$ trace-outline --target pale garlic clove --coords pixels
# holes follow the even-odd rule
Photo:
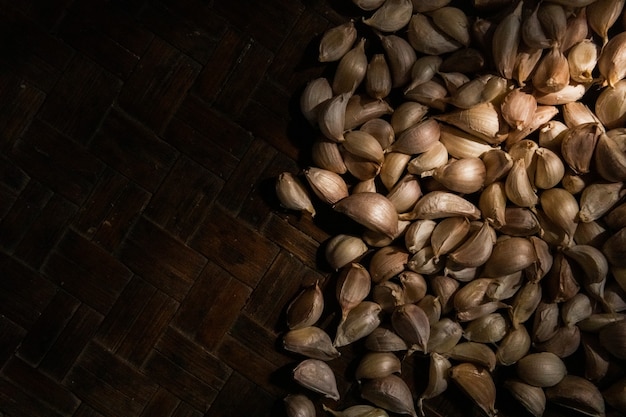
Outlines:
[[[371,301],[362,301],[348,313],[346,319],[341,322],[338,327],[333,344],[336,347],[342,347],[368,336],[372,332],[381,324],[381,315],[382,309],[380,305]]]
[[[619,80],[613,88],[605,88],[598,97],[595,104],[595,112],[598,118],[607,129],[617,128],[624,125],[626,121],[626,80]]]
[[[427,118],[406,129],[400,134],[396,140],[387,150],[391,152],[399,152],[410,155],[420,154],[427,151],[437,143],[440,137],[440,127],[438,122],[432,118]]]
[[[381,36],[381,43],[386,54],[392,77],[392,88],[402,87],[409,82],[411,78],[411,70],[417,58],[415,51],[408,41],[402,37],[394,35]]]
[[[407,220],[398,220],[398,226],[396,234],[390,236],[368,229],[365,230],[362,235],[363,240],[370,246],[375,248],[379,248],[390,245],[394,241],[398,238],[404,235],[406,229],[410,224],[411,222]],[[364,192],[368,192],[365,189]]]
[[[501,116],[493,103],[487,102],[472,107],[468,109],[462,109],[435,116],[435,119],[452,125],[476,137],[493,145],[496,145],[504,141],[508,132],[508,126],[501,118]]]
[[[292,210],[305,211],[311,214],[311,216],[315,216],[316,212],[307,190],[298,178],[288,172],[283,172],[278,176],[275,188],[277,196],[282,206]]]
[[[400,246],[392,245],[377,249],[371,258],[369,264],[369,270],[372,282],[379,283],[386,281],[404,271],[407,261],[408,263],[409,253]]]
[[[536,262],[537,256],[533,245],[528,238],[521,237],[512,237],[496,241],[494,246],[491,255],[484,265],[483,277],[496,277],[513,273],[524,269]]]
[[[544,413],[546,406],[546,399],[544,390],[540,387],[533,386],[525,383],[517,379],[509,379],[504,382],[504,386],[519,403],[531,414],[535,417],[541,417]]]
[[[305,288],[291,301],[286,310],[287,324],[290,329],[297,329],[311,326],[315,324],[320,318],[324,308],[324,298],[318,282],[311,286]]]
[[[463,329],[459,323],[449,318],[443,318],[431,326],[430,334],[427,346],[427,352],[443,354],[451,350],[455,346],[457,345],[463,334]]]
[[[338,142],[342,142],[344,139],[345,112],[351,93],[344,93],[333,97],[322,104],[318,112],[318,125],[323,135],[329,139]]]
[[[510,313],[513,326],[518,326],[518,325],[526,322],[533,314],[542,298],[542,288],[540,284],[536,282],[528,282],[522,286],[516,294],[512,302]]]
[[[541,189],[549,189],[557,186],[562,179],[565,173],[565,167],[560,157],[554,152],[547,148],[539,147],[535,152],[535,173],[533,179],[534,186]]]
[[[353,21],[350,21],[343,24],[331,28],[325,32],[320,41],[319,48],[319,62],[325,62],[338,61],[352,48],[357,36],[357,32]]]
[[[516,362],[516,368],[517,376],[524,382],[532,386],[541,387],[550,387],[559,383],[567,374],[567,369],[562,359],[550,352],[540,352],[528,354]]]
[[[570,128],[589,123],[596,123],[601,132],[605,130],[597,116],[587,105],[578,101],[563,104],[562,111],[562,116],[565,123]]]
[[[611,28],[617,21],[621,15],[624,5],[624,0],[597,0],[586,7],[587,21],[590,28],[601,37],[604,45],[606,45],[608,41],[608,33]]]
[[[380,163],[369,160],[355,155],[342,148],[342,156],[348,172],[357,179],[362,182],[374,179],[381,171],[382,167]]]
[[[326,204],[334,204],[348,196],[349,194],[347,185],[342,177],[338,174],[334,172],[320,168],[314,167],[310,167],[304,170],[304,175],[316,196]]]
[[[460,286],[460,282],[448,276],[442,275],[438,275],[430,278],[430,288],[438,300],[445,314],[448,314],[453,308],[453,301],[454,295]]]
[[[582,377],[574,375],[566,375],[559,383],[552,387],[546,388],[546,399],[550,402],[586,415],[591,416],[600,417],[605,415],[605,404],[603,396],[597,387],[591,382]]]
[[[469,19],[465,12],[457,7],[445,6],[432,11],[428,14],[432,20],[433,24],[444,33],[456,41],[464,47],[468,47],[470,43],[470,37],[469,28],[470,24]]]
[[[379,176],[381,181],[387,190],[391,190],[403,175],[406,167],[412,156],[401,152],[386,152]]]
[[[495,230],[490,226],[488,222],[483,222],[480,228],[470,232],[469,237],[456,249],[447,256],[447,267],[451,269],[458,269],[459,267],[468,268],[476,268],[485,264],[490,258],[493,252],[496,236]]]
[[[398,135],[410,127],[415,125],[424,119],[428,111],[428,107],[419,103],[408,101],[398,105],[391,116],[391,125],[395,134]]]
[[[578,214],[578,219],[585,223],[598,220],[611,210],[626,193],[623,189],[625,185],[621,182],[615,183],[595,183],[590,185],[583,190],[579,202],[580,210]]]
[[[404,296],[402,287],[395,282],[391,281],[384,281],[374,286],[371,295],[372,300],[380,305],[384,313],[391,313],[398,305],[402,305],[404,302]]]
[[[337,387],[335,376],[331,368],[325,362],[315,359],[306,359],[298,364],[293,371],[293,377],[296,382],[306,388],[323,395],[328,398],[335,400],[339,400],[340,396]]]
[[[579,223],[574,236],[574,240],[576,244],[589,245],[596,247],[601,247],[604,242],[610,237],[610,231],[596,221],[590,221],[592,222]],[[613,228],[608,221],[606,226]]]
[[[471,157],[481,157],[486,153],[495,149],[492,146],[486,142],[477,138],[477,137],[457,128],[444,124],[440,125],[440,142],[444,144],[450,156],[459,159]]]
[[[531,236],[543,232],[541,224],[531,209],[527,208],[511,206],[507,206],[505,209],[505,220],[503,225],[497,229],[497,230],[506,235],[521,237],[526,236]]]
[[[300,98],[300,110],[307,120],[312,126],[317,126],[318,122],[318,114],[321,104],[333,97],[332,88],[327,78],[321,77],[308,82],[303,91]]]
[[[491,149],[481,154],[480,157],[485,165],[486,169],[485,184],[487,186],[506,177],[513,165],[513,159],[508,152],[501,149]]]
[[[325,361],[329,361],[340,356],[340,352],[334,347],[328,334],[323,329],[313,326],[295,329],[288,331],[283,337],[283,346],[285,350],[297,353],[308,357],[314,359]]]
[[[538,282],[546,276],[546,275],[552,267],[554,259],[550,246],[546,241],[536,236],[528,236],[535,250],[536,258],[536,262],[524,269],[524,275],[529,282]]]
[[[526,93],[519,89],[514,89],[506,95],[501,105],[501,111],[504,118],[511,127],[516,130],[521,130],[530,123],[537,109],[537,103],[536,99],[533,95]]]
[[[513,77],[518,82],[521,87],[525,87],[527,82],[530,78],[535,68],[543,54],[543,49],[529,47],[522,43],[518,48],[518,52],[514,62]]]
[[[500,342],[496,351],[496,355],[497,363],[504,366],[510,366],[516,363],[529,352],[531,345],[531,338],[525,326],[519,326],[510,328],[506,335]]]
[[[568,259],[561,252],[557,252],[554,256],[554,261],[552,267],[544,279],[544,284],[547,295],[550,302],[563,302],[572,298],[580,289],[578,282],[579,271],[573,269]]]
[[[626,153],[622,151],[617,143],[614,139],[603,133],[598,138],[595,148],[594,159],[597,171],[605,180],[613,182],[626,181]]]
[[[437,219],[458,216],[464,216],[472,220],[476,220],[480,218],[481,214],[479,209],[473,204],[467,200],[451,192],[439,191],[431,191],[420,198],[410,213],[405,213],[399,217],[409,220],[422,219]]]
[[[409,349],[405,341],[399,336],[391,330],[382,327],[378,327],[371,333],[367,336],[364,343],[366,348],[371,351],[382,352],[393,352],[407,350]]]
[[[450,377],[459,387],[487,416],[494,417],[498,414],[495,408],[496,387],[492,377],[488,370],[471,363],[461,363],[450,368]]]
[[[286,413],[287,417],[316,417],[316,411],[314,403],[305,395],[301,394],[288,394],[283,400]]]
[[[445,392],[448,387],[449,371],[452,366],[449,360],[444,356],[433,351],[430,356],[428,375],[428,384],[418,399],[418,407],[422,415],[424,415],[423,408],[423,402],[424,400],[433,398]]]
[[[354,94],[349,99],[345,109],[343,132],[356,128],[373,119],[379,118],[385,115],[391,114],[393,110],[389,104],[384,100],[380,100],[368,97],[364,95]]]
[[[549,302],[542,300],[538,305],[534,313],[532,328],[532,338],[533,342],[543,342],[553,337],[556,333],[558,329],[560,313],[558,304],[555,302]]]
[[[435,79],[431,79],[431,80],[424,82],[413,88],[404,90],[404,97],[408,100],[414,101],[443,112],[446,108],[447,104],[447,90],[442,83]]]
[[[593,72],[596,66],[599,55],[599,47],[590,39],[586,39],[571,47],[567,55],[571,79],[577,82],[584,83],[591,83],[593,80]]]
[[[601,75],[610,87],[614,87],[616,83],[626,76],[626,32],[621,32],[610,39],[603,48],[598,61],[597,66]]]
[[[438,141],[429,150],[418,155],[411,159],[407,165],[407,171],[412,174],[419,175],[427,175],[429,171],[431,171],[446,164],[450,158],[446,147],[442,142]]]
[[[550,220],[566,234],[567,243],[572,242],[577,225],[577,217],[580,210],[578,202],[572,194],[561,188],[554,188],[542,191],[540,201],[543,211]]]
[[[398,215],[396,210],[392,203],[384,196],[378,193],[359,193],[350,195],[334,204],[333,208],[338,212],[346,215],[358,223],[373,231],[392,237],[394,237],[398,228]]]
[[[422,84],[432,80],[435,75],[439,72],[439,68],[442,62],[442,58],[438,55],[425,55],[416,59],[411,69],[411,78],[409,83],[404,89],[404,93]]]
[[[408,269],[421,274],[430,275],[438,273],[443,269],[444,265],[434,253],[432,246],[426,246],[414,254],[412,256],[407,264]]]
[[[366,298],[370,292],[371,286],[371,277],[367,269],[362,265],[358,263],[350,263],[342,268],[337,278],[336,289],[336,297],[342,310],[342,319],[344,319],[350,311]]]
[[[401,374],[401,363],[398,357],[394,354],[390,352],[367,352],[361,359],[355,371],[355,376],[357,380],[381,378],[393,374]]]
[[[337,142],[331,141],[321,137],[313,142],[311,150],[311,156],[314,163],[317,167],[340,174],[346,174],[347,169],[340,151]]]
[[[586,7],[582,7],[575,10],[571,10],[567,20],[567,27],[561,44],[560,49],[565,53],[574,45],[589,37],[590,29],[587,20],[586,11]]]
[[[573,297],[562,304],[561,309],[561,315],[563,322],[566,326],[572,326],[589,317],[593,313],[593,309],[590,298],[586,295],[582,293],[578,293]]]
[[[362,125],[359,130],[366,132],[373,136],[378,140],[381,145],[382,149],[387,149],[391,145],[395,139],[395,133],[393,128],[391,124],[387,121],[383,119],[379,118],[374,118],[367,121]],[[397,108],[392,115],[392,120],[394,115],[398,110]]]
[[[403,213],[411,210],[422,195],[422,191],[417,177],[411,174],[407,174],[394,185],[386,196],[392,203],[395,207],[398,213]]]
[[[368,251],[368,247],[362,239],[356,236],[345,234],[339,234],[332,237],[327,241],[325,251],[325,257],[332,269],[337,270],[358,259]]]
[[[390,70],[385,58],[384,54],[376,54],[372,56],[367,67],[365,87],[368,94],[373,98],[380,100],[388,96],[391,91],[391,75]]]
[[[509,147],[526,137],[540,128],[558,114],[558,109],[552,105],[538,105],[534,114],[529,123],[524,126],[521,130],[511,130],[506,137],[506,146]],[[537,100],[539,104],[539,99],[537,99]]]
[[[408,227],[405,233],[404,240],[405,238],[405,245],[408,251],[413,254],[417,252],[430,244],[430,238],[434,229],[438,223],[433,220],[426,219],[422,220],[417,220],[412,222]]]
[[[410,18],[407,36],[412,47],[418,52],[428,55],[440,55],[452,52],[460,48],[461,44],[440,30],[427,15],[420,13],[416,13]]]
[[[427,284],[425,279],[422,275],[412,271],[404,271],[397,275],[403,290],[405,303],[415,303],[421,300],[426,295],[427,289]]]
[[[363,23],[376,29],[382,32],[395,32],[406,26],[411,18],[413,10],[413,5],[411,0],[386,0],[381,7],[377,9],[371,17],[363,20]]]
[[[378,140],[373,136],[366,132],[359,130],[355,130],[346,133],[344,142],[341,143],[345,150],[353,155],[361,158],[365,160],[381,164],[384,159],[384,151]]]
[[[497,230],[506,224],[506,210],[507,198],[503,182],[494,182],[485,187],[485,188],[480,195],[478,206],[484,219]]]
[[[434,169],[433,172],[433,178],[444,186],[448,190],[464,194],[470,194],[481,190],[484,185],[486,176],[486,166],[480,158],[473,157],[456,160],[450,160],[447,164]]]
[[[495,343],[501,341],[505,336],[510,326],[509,325],[502,314],[494,312],[475,319],[469,322],[464,331],[464,337],[469,341],[483,343]]]
[[[382,378],[371,379],[363,383],[361,387],[361,397],[382,408],[394,413],[411,415],[413,417],[417,417],[414,405],[411,391],[407,384],[398,376],[392,374]]]
[[[439,258],[440,256],[445,255],[452,251],[456,248],[464,241],[468,234],[470,229],[470,222],[464,217],[452,217],[444,219],[437,224],[431,235],[431,244],[435,257]]]
[[[341,58],[334,74],[332,85],[333,93],[337,95],[345,93],[353,93],[365,78],[368,62],[365,53],[365,38],[362,38],[356,45]]]
[[[523,278],[521,270],[512,274],[505,275],[489,279],[489,284],[486,290],[485,294],[489,299],[498,301],[505,300],[514,296],[517,291],[521,287]]]

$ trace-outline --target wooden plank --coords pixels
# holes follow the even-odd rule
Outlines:
[[[174,395],[167,390],[161,387],[159,387],[157,391],[153,396],[142,412],[141,417],[170,417],[175,411],[178,406],[181,402],[179,398]]]
[[[45,99],[46,95],[32,84],[10,73],[4,73],[0,75],[0,95],[4,98],[0,104],[0,131],[4,132],[0,138],[0,149],[4,149],[15,141],[24,131],[38,112]]]
[[[220,392],[218,396],[206,415],[206,417],[227,417],[234,414],[244,416],[244,415],[261,417],[273,415],[274,408],[272,406],[275,401],[274,397],[258,389],[257,385],[237,372],[235,372],[229,379],[225,387]],[[241,401],[242,398],[246,398],[246,401]]]
[[[22,342],[27,333],[25,329],[21,327],[4,316],[0,316],[0,334],[2,334],[3,342],[0,346],[0,367],[14,354],[18,347]]]
[[[25,391],[3,378],[0,378],[0,410],[5,413],[13,417],[61,417],[62,415],[47,405],[35,396],[31,395],[28,391]]]
[[[317,259],[319,247],[319,243],[304,233],[292,226],[289,222],[274,214],[271,214],[263,230],[264,235],[269,239],[282,247],[300,259],[306,265],[312,268],[317,267]]]

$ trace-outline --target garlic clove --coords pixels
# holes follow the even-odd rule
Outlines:
[[[383,234],[390,237],[394,237],[398,228],[398,215],[394,206],[386,197],[381,194],[364,192],[350,195],[334,204],[333,208],[338,212],[346,215],[358,223],[373,231]]]
[[[338,61],[352,48],[357,36],[357,32],[353,20],[329,29],[323,35],[319,45],[319,62],[325,62]]]
[[[398,376],[392,374],[385,377],[373,379],[365,381],[361,387],[361,397],[382,408],[394,413],[411,415],[413,417],[417,417],[413,402],[413,399],[411,391],[407,384]]]
[[[391,323],[396,333],[405,340],[412,350],[418,350],[425,353],[428,352],[427,348],[430,335],[430,325],[427,314],[421,308],[414,304],[404,304],[395,308],[391,316]]]
[[[582,377],[574,375],[567,375],[556,385],[546,389],[546,399],[550,402],[586,415],[599,417],[605,415],[605,403],[601,393],[597,387],[591,382]]]
[[[450,368],[450,377],[459,387],[478,407],[482,409],[487,416],[494,417],[498,414],[495,408],[496,387],[491,375],[487,369],[478,366],[472,363],[461,363]]]
[[[363,20],[363,23],[376,29],[382,32],[396,32],[408,24],[413,12],[413,5],[411,0],[386,0],[381,7],[377,9],[371,17]]]
[[[520,359],[516,364],[516,368],[517,376],[524,382],[530,385],[538,387],[550,387],[559,383],[567,375],[567,370],[563,360],[556,355],[550,352],[539,352],[529,354]]]
[[[519,403],[531,414],[536,417],[541,417],[544,413],[546,406],[546,399],[544,390],[542,388],[533,386],[525,383],[517,379],[509,379],[504,382],[504,386]]]
[[[315,284],[304,289],[291,301],[287,308],[286,314],[287,316],[287,324],[290,329],[297,329],[314,325],[320,318],[324,308],[324,297],[317,281]]]
[[[333,345],[336,347],[342,347],[361,339],[367,336],[375,330],[381,323],[381,315],[382,309],[380,305],[371,301],[362,301],[348,313],[345,319],[338,326]]]
[[[307,190],[298,178],[289,172],[283,172],[278,176],[275,187],[277,196],[282,206],[292,210],[305,211],[311,214],[311,216],[315,216],[316,211],[312,203]]]
[[[314,403],[305,395],[301,394],[289,394],[283,399],[286,413],[287,417],[316,417],[316,411]]]
[[[328,398],[335,400],[339,400],[340,396],[337,388],[335,376],[331,368],[325,362],[315,359],[306,359],[298,364],[293,371],[293,378],[297,383],[310,390],[321,394]]]
[[[397,356],[390,352],[369,352],[362,357],[355,371],[355,376],[357,380],[381,378],[393,374],[401,374],[401,363]]]
[[[295,329],[288,331],[283,337],[283,346],[285,350],[297,353],[308,357],[314,359],[325,361],[329,361],[340,356],[340,352],[334,347],[328,334],[323,329],[313,326]]]

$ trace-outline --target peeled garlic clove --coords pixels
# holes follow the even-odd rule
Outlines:
[[[626,378],[622,378],[615,382],[603,391],[602,390],[602,394],[607,404],[622,413],[626,413]]]
[[[469,341],[484,343],[494,343],[498,342],[504,338],[508,330],[509,326],[502,314],[495,312],[470,321],[466,327],[464,333],[464,337]]]
[[[337,388],[335,376],[331,368],[325,362],[315,359],[308,359],[299,363],[293,371],[293,377],[296,382],[306,388],[318,393],[322,394],[326,397],[335,400],[339,400],[340,396]]]
[[[288,394],[284,399],[284,404],[287,417],[316,417],[316,411],[314,403],[306,396],[302,394]]]
[[[584,83],[591,83],[593,80],[593,72],[596,66],[599,55],[599,50],[597,45],[590,39],[585,39],[572,47],[569,51],[567,55],[571,79],[577,82]]]
[[[455,51],[461,47],[461,45],[439,29],[436,26],[430,18],[424,14],[420,13],[416,13],[410,19],[408,29],[408,39],[412,47],[418,52],[429,55],[439,55]]]
[[[377,328],[381,322],[381,313],[382,309],[380,305],[371,301],[362,301],[348,313],[347,317],[339,324],[333,345],[337,347],[345,346],[367,336]]]
[[[440,136],[440,127],[438,122],[431,118],[427,118],[404,130],[398,137],[396,141],[392,144],[388,150],[394,152],[399,152],[410,155],[413,155],[425,152],[432,148],[438,141]]]
[[[371,286],[371,277],[367,269],[362,265],[358,263],[350,263],[342,268],[337,278],[336,289],[336,297],[341,307],[343,320],[347,316],[348,312],[365,299],[370,292]]]
[[[501,105],[502,116],[513,129],[517,130],[521,130],[528,124],[534,115],[537,108],[537,103],[536,98],[532,95],[524,92],[519,89],[515,89],[506,95]]]
[[[398,226],[398,215],[396,210],[392,203],[384,196],[378,193],[360,193],[350,195],[337,202],[333,207],[336,211],[344,214],[369,229],[391,237],[396,234]]]
[[[301,354],[310,358],[326,361],[334,359],[340,356],[340,352],[334,347],[328,334],[323,330],[317,327],[311,326],[296,329],[288,331],[283,337],[283,346],[285,350]]]
[[[345,120],[345,112],[351,93],[344,93],[335,96],[321,104],[318,113],[318,125],[323,135],[329,139],[339,143],[345,140],[343,135]]]
[[[531,414],[536,417],[541,417],[545,411],[546,405],[546,399],[544,391],[542,388],[533,386],[525,383],[517,379],[509,379],[504,382],[504,386],[519,403]]]
[[[324,308],[324,297],[317,281],[315,285],[304,289],[294,298],[288,306],[286,311],[287,317],[287,324],[290,329],[297,329],[314,325],[320,318]]]
[[[401,373],[401,362],[395,354],[388,352],[369,352],[362,357],[355,372],[356,380],[381,378],[396,373]]]
[[[378,327],[365,338],[365,347],[371,351],[382,352],[390,352],[406,350],[408,349],[406,342],[399,336],[391,330],[382,327]]]
[[[372,56],[367,67],[365,88],[368,94],[375,99],[382,99],[388,96],[391,90],[391,75],[390,70],[385,58],[384,54],[376,54]]]
[[[413,6],[411,0],[386,0],[381,7],[377,9],[371,17],[363,20],[365,24],[383,32],[396,32],[408,24],[412,16]]]
[[[599,333],[599,338],[600,344],[610,352],[614,357],[621,359],[626,359],[626,321],[621,320],[614,323],[608,324],[601,329]]]
[[[314,126],[317,126],[318,120],[318,112],[321,104],[333,97],[332,88],[327,78],[321,77],[308,82],[300,97],[300,107],[301,111],[309,123]]]
[[[353,20],[327,30],[320,41],[319,48],[319,62],[328,62],[340,60],[352,47],[352,46],[356,40],[357,32]]]
[[[553,47],[547,54],[543,56],[537,65],[535,72],[532,78],[534,87],[539,91],[543,93],[552,93],[560,91],[568,85],[570,77],[568,60],[558,48]]]
[[[614,87],[616,83],[626,76],[626,32],[622,32],[612,37],[604,46],[597,63],[600,73],[610,87]]]
[[[411,70],[417,58],[415,51],[408,41],[402,37],[394,35],[381,36],[381,42],[386,54],[392,77],[392,88],[402,87],[409,82],[411,78]]]
[[[621,80],[616,82],[614,88],[605,88],[598,97],[595,104],[595,110],[598,118],[606,127],[608,129],[616,128],[624,125],[626,121],[626,80]]]
[[[601,393],[597,387],[591,382],[579,376],[573,375],[566,375],[559,383],[552,387],[546,388],[546,399],[550,402],[581,413],[590,416],[600,417],[605,415],[605,403]]]
[[[292,210],[305,211],[314,216],[316,212],[306,189],[300,181],[292,174],[288,172],[283,172],[278,177],[275,188],[277,196],[282,206]]]
[[[338,173],[315,167],[310,167],[304,171],[304,175],[315,194],[319,198],[326,204],[334,204],[343,199],[349,195],[347,185],[342,177]]]
[[[514,11],[503,18],[497,25],[493,33],[492,52],[496,68],[499,74],[505,78],[512,79],[519,44],[522,36],[522,12],[523,2],[519,2]]]
[[[317,167],[340,174],[344,174],[347,172],[347,168],[345,164],[337,143],[323,138],[317,139],[319,140],[314,141],[311,150],[311,156],[314,163]]]
[[[476,220],[480,218],[481,214],[479,209],[466,199],[450,192],[440,191],[431,191],[420,198],[410,213],[405,213],[400,217],[408,220],[423,219],[435,219],[458,216],[464,216],[472,220]]]
[[[489,416],[493,417],[497,415],[497,411],[495,407],[496,387],[489,371],[472,363],[463,363],[453,366],[450,370],[450,377],[469,398]]]
[[[433,178],[446,187],[450,191],[466,194],[470,194],[478,191],[483,187],[486,176],[486,166],[480,158],[473,157],[450,161],[449,163],[443,166],[436,168],[433,173]]]
[[[554,152],[547,148],[539,147],[535,152],[535,167],[534,184],[537,188],[548,189],[555,187],[562,179],[565,173],[565,167],[560,157]]]
[[[406,414],[417,417],[413,402],[413,399],[411,391],[407,384],[399,377],[393,374],[385,377],[373,379],[364,382],[361,388],[361,397],[369,401],[377,406],[385,409],[394,413],[402,414]]]
[[[498,346],[496,353],[496,357],[498,364],[506,366],[512,365],[525,356],[529,352],[531,345],[531,339],[526,327],[522,325],[510,329]]]
[[[395,332],[407,342],[413,350],[418,350],[427,353],[427,347],[430,334],[430,325],[427,314],[421,308],[414,304],[404,304],[395,308],[391,316],[391,322]]]
[[[497,241],[494,246],[491,255],[485,264],[483,272],[483,277],[496,277],[513,273],[524,269],[536,262],[536,253],[533,245],[528,238],[520,237],[510,237],[510,238]]]
[[[518,377],[524,382],[530,385],[538,387],[550,387],[559,383],[567,375],[567,370],[563,360],[556,355],[550,352],[540,352],[529,354],[517,361],[516,368]]]
[[[325,257],[331,267],[335,270],[339,269],[353,261],[359,258],[367,252],[368,248],[364,241],[360,237],[344,234],[339,234],[331,238],[330,238],[326,245],[325,252]]]
[[[470,26],[469,20],[464,11],[456,7],[445,6],[428,13],[432,20],[434,25],[451,38],[458,42],[465,47],[469,46],[470,41],[469,24]]]
[[[544,190],[540,196],[540,200],[543,211],[550,220],[558,227],[565,232],[568,242],[572,241],[577,225],[577,217],[580,210],[578,203],[574,196],[567,191],[561,188],[551,188],[553,189]]]

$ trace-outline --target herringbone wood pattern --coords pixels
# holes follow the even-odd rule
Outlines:
[[[299,358],[281,350],[277,338],[284,329],[284,308],[305,283],[330,281],[319,248],[334,232],[337,216],[320,206],[316,220],[281,209],[273,193],[275,177],[284,170],[296,173],[310,161],[308,151],[314,135],[299,113],[298,96],[305,83],[328,69],[316,62],[317,42],[325,29],[343,22],[354,11],[347,2],[330,0],[19,0],[0,0],[0,341],[0,415],[15,417],[283,416],[282,396],[303,390],[291,380],[291,371]],[[331,406],[349,406],[359,395],[351,377],[355,366],[349,346],[333,364],[344,402]],[[453,400],[435,399],[429,403],[443,415],[480,415],[465,397],[451,387]],[[337,305],[329,305],[322,326],[335,325]],[[409,380],[410,384],[423,389],[425,380]],[[327,286],[329,301],[334,288]]]

